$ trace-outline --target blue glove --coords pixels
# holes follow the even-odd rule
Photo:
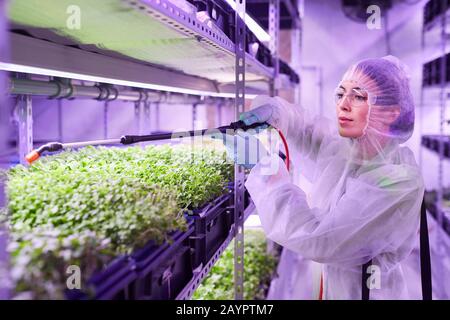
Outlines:
[[[261,106],[247,112],[242,113],[240,116],[240,120],[241,120],[247,125],[251,125],[255,123],[261,123],[266,122],[271,120],[273,112],[273,108],[270,104],[265,104]],[[259,128],[263,129],[269,127],[266,125],[261,125]]]
[[[227,155],[231,160],[240,165],[248,169],[253,168],[264,156],[269,155],[269,153],[258,139],[252,135],[246,133],[246,132],[238,130],[237,135],[229,135],[225,134],[222,136],[222,140],[226,148]],[[215,138],[220,138],[216,136]]]

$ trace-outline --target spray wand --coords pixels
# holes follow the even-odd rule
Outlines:
[[[251,125],[247,125],[241,120],[227,125],[212,129],[193,130],[184,132],[165,133],[146,135],[125,135],[118,139],[95,140],[91,141],[75,142],[71,143],[51,142],[43,145],[32,151],[25,157],[28,163],[31,164],[41,157],[41,155],[46,152],[55,152],[71,148],[76,148],[88,146],[105,145],[116,145],[120,144],[125,145],[130,145],[136,143],[171,139],[175,137],[189,137],[198,134],[202,135],[207,134],[213,134],[218,131],[224,134],[228,134],[231,132],[236,133],[236,130],[241,130],[246,131],[250,129],[255,129],[263,125],[269,126],[266,122],[262,123],[255,123]],[[279,134],[284,145],[286,154],[281,154],[281,156],[286,162],[287,169],[289,170],[289,162],[290,160],[287,142],[283,134],[280,130],[275,128]]]

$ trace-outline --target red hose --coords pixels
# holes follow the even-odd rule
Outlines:
[[[285,161],[288,172],[290,169],[290,159],[289,150],[288,146],[287,141],[283,133],[277,128],[275,128],[279,134],[284,146],[286,158]]]

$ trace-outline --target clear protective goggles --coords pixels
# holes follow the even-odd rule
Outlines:
[[[335,89],[334,97],[336,105],[341,104],[347,98],[350,104],[355,107],[360,107],[364,105],[368,102],[372,105],[376,102],[376,97],[370,94],[365,89],[357,88],[353,88],[350,93],[345,93],[345,90],[340,87]]]

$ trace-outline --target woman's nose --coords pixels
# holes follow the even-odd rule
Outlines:
[[[349,97],[345,95],[341,100],[338,105],[338,106],[341,110],[350,111],[350,106],[351,108],[350,102],[348,98]]]

